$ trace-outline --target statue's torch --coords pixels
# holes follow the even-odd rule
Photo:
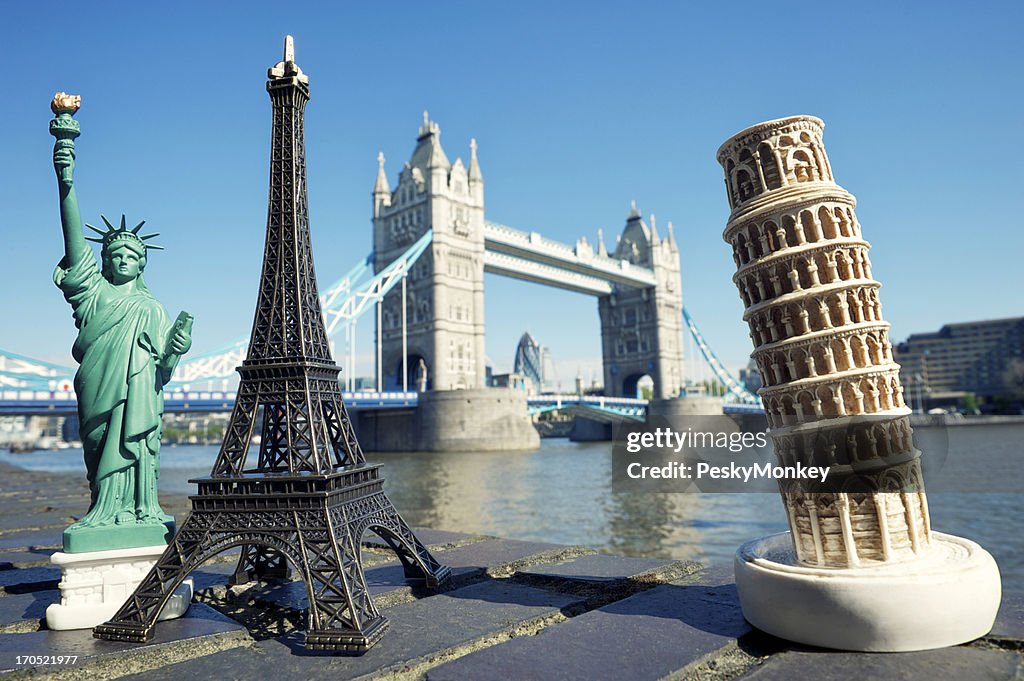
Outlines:
[[[80,134],[80,125],[72,117],[81,106],[81,96],[73,95],[58,91],[51,102],[51,109],[56,116],[49,123],[50,134],[56,138],[54,152],[56,157],[59,151],[66,150],[74,161],[74,141]],[[70,186],[72,182],[72,167],[70,164],[60,168],[59,178],[61,185]]]

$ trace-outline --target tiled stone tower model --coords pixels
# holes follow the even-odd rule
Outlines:
[[[780,462],[830,466],[829,493],[807,494],[798,485],[782,490],[797,555],[802,562],[817,566],[850,567],[872,562],[905,560],[924,550],[930,542],[930,529],[917,452],[912,446],[908,416],[888,335],[889,324],[882,319],[878,283],[872,277],[867,243],[855,214],[855,198],[835,183],[822,140],[823,123],[817,118],[802,116],[761,123],[736,135],[720,148],[717,159],[725,170],[731,213],[723,238],[732,245],[737,271],[733,279],[739,289],[764,386],[760,391]]]
[[[391,192],[384,168],[384,157],[379,155],[379,169],[373,192],[374,258],[375,272],[383,269],[429,229],[433,230],[432,244],[408,274],[406,322],[408,326],[408,372],[413,376],[422,359],[427,371],[427,389],[482,388],[485,376],[484,319],[484,215],[483,178],[477,158],[475,140],[471,141],[470,163],[467,169],[460,158],[451,164],[440,143],[441,128],[425,114],[413,154],[399,175],[398,186]],[[384,299],[381,323],[384,386],[393,388],[402,384],[401,292],[395,290]]]
[[[909,417],[878,296],[880,284],[872,278],[868,248],[855,213],[855,198],[836,184],[822,141],[823,121],[807,115],[764,122],[732,136],[719,150],[731,211],[723,238],[732,245],[737,271],[733,277],[745,306],[756,361],[763,378],[761,394],[780,465],[826,466],[829,474],[823,483],[787,479],[780,486],[791,532],[751,540],[738,549],[735,562],[736,585],[745,618],[759,628],[781,638],[824,647],[870,651],[910,651],[960,644],[990,631],[1000,601],[1000,577],[994,559],[976,542],[931,531],[918,450],[913,445]]]

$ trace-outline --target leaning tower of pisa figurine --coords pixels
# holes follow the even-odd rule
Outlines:
[[[827,483],[814,487],[790,480],[780,486],[791,532],[747,542],[736,554],[736,580],[745,616],[755,626],[783,638],[832,648],[885,651],[925,649],[961,643],[984,635],[991,628],[1000,600],[1000,579],[994,559],[975,542],[931,531],[918,449],[913,446],[909,416],[879,299],[880,284],[874,279],[853,196],[836,184],[822,141],[823,121],[807,115],[764,122],[736,134],[722,145],[716,157],[724,169],[731,213],[723,237],[732,247],[737,270],[733,279],[739,291],[764,386],[760,391],[780,464],[828,466]]]

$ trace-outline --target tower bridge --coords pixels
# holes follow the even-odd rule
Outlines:
[[[531,397],[530,413],[566,408],[591,417],[639,419],[643,401],[636,401],[638,380],[648,375],[653,381],[654,398],[671,399],[684,394],[683,347],[684,325],[711,372],[728,391],[726,411],[743,412],[760,409],[759,401],[726,371],[682,305],[679,250],[670,222],[664,239],[652,218],[648,224],[633,205],[613,251],[607,250],[601,232],[593,246],[582,236],[573,246],[484,218],[484,183],[475,140],[470,143],[470,162],[450,162],[440,142],[440,127],[425,115],[411,156],[392,190],[381,154],[372,195],[373,250],[324,291],[321,300],[327,334],[335,338],[344,333],[344,349],[336,354],[344,367],[345,401],[357,409],[408,408],[417,404],[417,391],[479,388],[485,384],[484,272],[575,292],[596,298],[601,331],[605,399],[590,400],[577,396]],[[73,410],[73,368],[38,360],[0,349],[0,414]],[[250,342],[242,337],[216,350],[183,360],[166,392],[168,411],[229,409],[235,395],[227,387]],[[368,312],[375,312],[376,379],[373,391],[354,391],[356,322]]]
[[[432,242],[408,274],[407,288],[384,296],[377,332],[379,351],[378,373],[385,388],[401,385],[410,367],[418,367],[430,389],[478,388],[484,381],[484,273],[494,273],[597,297],[601,331],[605,394],[612,397],[636,397],[637,381],[648,375],[653,380],[655,397],[665,399],[679,396],[683,387],[682,304],[678,245],[671,230],[662,240],[652,219],[648,226],[634,205],[613,253],[608,252],[600,235],[595,248],[582,238],[573,246],[484,219],[484,182],[475,140],[471,140],[468,168],[459,157],[452,164],[442,146],[440,127],[425,112],[412,155],[401,171],[393,191],[388,180],[383,155],[378,156],[378,172],[373,191],[374,267],[378,272],[391,265],[420,235],[432,230]]]

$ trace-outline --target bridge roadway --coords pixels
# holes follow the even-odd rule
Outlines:
[[[528,398],[528,413],[535,414],[552,411],[569,410],[595,420],[614,421],[644,421],[648,400],[571,394],[556,395],[541,395]],[[74,414],[78,408],[74,392],[44,391],[0,391],[0,415],[55,415]],[[213,391],[165,392],[165,411],[169,413],[230,411],[235,399],[235,393]],[[343,394],[346,406],[353,410],[408,409],[418,405],[418,392],[348,392]],[[724,413],[764,413],[761,404],[724,404]]]
[[[596,252],[583,238],[573,246],[551,240],[536,232],[525,232],[488,220],[484,225],[485,247],[485,271],[595,296],[609,295],[617,287],[649,288],[657,284],[654,271],[607,255],[600,243]],[[366,282],[359,283],[370,271],[372,255],[362,260],[323,295],[322,303],[329,333],[343,325],[349,331],[348,374],[354,375],[354,321],[368,310],[399,282],[405,282],[404,275],[430,243],[433,233],[429,230],[389,266]],[[47,411],[59,410],[74,411],[60,398],[35,400],[31,395],[34,390],[70,390],[75,369],[0,350],[0,413],[22,413],[25,409]],[[248,340],[241,339],[211,352],[185,359],[179,366],[169,394],[176,395],[190,383],[230,379],[245,356]],[[734,404],[727,405],[727,412],[761,412],[759,399],[732,377],[715,355],[684,308],[684,321],[711,370],[727,389]],[[384,393],[385,397],[367,400],[364,393],[349,393],[352,408],[383,408],[411,406],[410,398]],[[173,395],[168,398],[167,410],[229,408],[221,404],[233,398],[178,399]],[[579,411],[608,412],[612,418],[636,418],[629,405],[603,406],[584,402],[574,406]],[[531,405],[531,413],[554,410],[549,401]]]
[[[611,294],[613,284],[642,289],[655,286],[656,279],[653,271],[594,251],[588,244],[579,243],[574,247],[548,239],[536,232],[524,232],[498,223],[487,221],[484,226],[485,249],[484,268],[486,272],[596,296]]]

